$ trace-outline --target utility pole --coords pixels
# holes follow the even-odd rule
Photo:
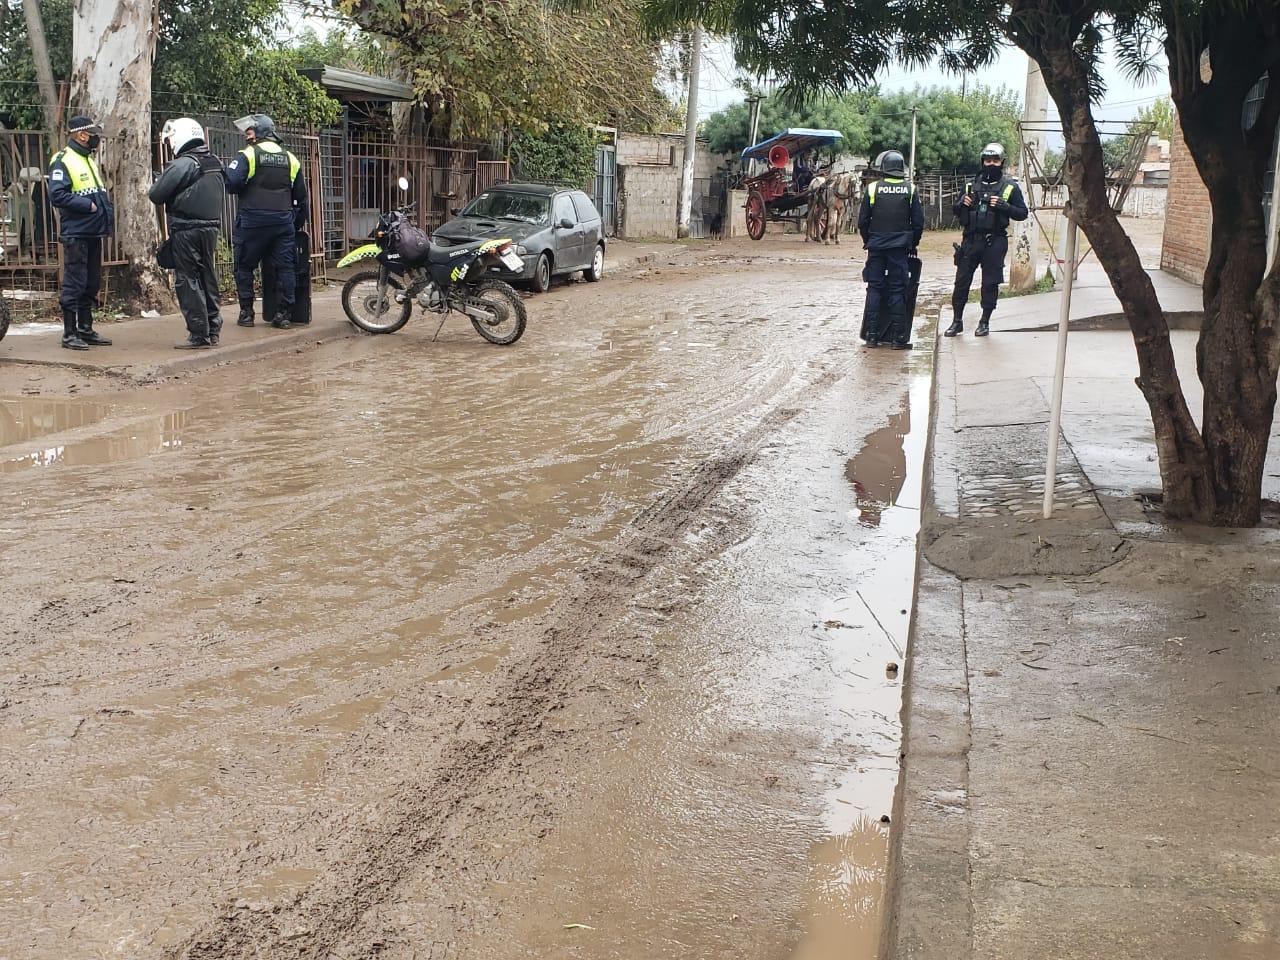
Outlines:
[[[914,184],[916,155],[917,133],[917,108],[914,104],[911,109],[912,124],[910,154],[908,174],[908,181]]]
[[[1047,141],[1048,93],[1042,73],[1034,60],[1028,57],[1028,62],[1021,142],[1034,151],[1040,163],[1044,163]],[[1013,256],[1011,260],[1009,276],[1010,287],[1015,291],[1024,291],[1033,287],[1038,280],[1037,271],[1040,264],[1039,253],[1039,232],[1034,214],[1024,221],[1013,223]],[[1044,203],[1044,186],[1037,194],[1034,186],[1029,181],[1032,172],[1028,163],[1027,168],[1019,171],[1026,201],[1033,210]],[[1017,155],[1020,159],[1026,151],[1020,150]]]
[[[684,156],[679,199],[677,237],[684,238],[689,237],[693,189],[698,113],[697,109],[702,37],[701,24],[695,24],[692,30],[689,43],[689,61],[687,91],[687,115]]]
[[[753,94],[746,99],[750,112],[750,128],[749,145],[753,145],[758,141],[759,119],[761,99],[760,94]],[[748,162],[747,175],[753,175],[755,167],[755,161],[752,157]]]
[[[28,36],[45,114],[45,125],[51,136],[59,136],[56,130],[57,124],[58,101],[53,78],[39,0],[24,0],[23,4]]]

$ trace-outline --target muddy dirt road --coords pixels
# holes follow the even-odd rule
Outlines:
[[[458,321],[431,343],[434,324],[417,320],[397,337],[364,338],[146,388],[90,383],[76,397],[48,392],[32,368],[0,370],[0,473],[8,493],[0,549],[5,585],[0,607],[0,956],[17,958],[656,957],[814,958],[872,956],[897,748],[898,677],[885,674],[906,642],[930,355],[861,350],[856,339],[862,297],[851,255],[783,240],[735,246],[598,285],[572,284],[530,302],[530,331],[514,349],[489,347]]]

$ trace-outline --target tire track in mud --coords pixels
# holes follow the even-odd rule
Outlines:
[[[325,872],[291,900],[271,906],[234,901],[163,955],[172,960],[242,960],[249,957],[291,958],[370,957],[381,954],[387,942],[377,931],[377,907],[393,899],[397,888],[464,831],[466,818],[474,814],[485,798],[506,792],[505,805],[533,807],[545,818],[546,804],[528,770],[556,735],[548,722],[572,700],[579,663],[590,655],[589,647],[616,626],[650,574],[659,568],[698,516],[730,481],[755,459],[768,440],[849,373],[848,363],[827,370],[776,406],[721,451],[700,463],[683,483],[658,498],[634,518],[616,542],[583,569],[573,590],[555,603],[534,652],[513,665],[486,704],[461,723],[428,772],[402,781],[380,804],[376,821],[363,826],[341,847]]]

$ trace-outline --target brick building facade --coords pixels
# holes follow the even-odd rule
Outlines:
[[[1196,284],[1202,284],[1208,257],[1212,220],[1208,191],[1185,145],[1180,127],[1175,124],[1170,157],[1170,175],[1160,267],[1166,271]]]

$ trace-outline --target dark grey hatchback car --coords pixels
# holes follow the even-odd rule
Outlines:
[[[469,240],[505,237],[514,241],[516,251],[523,261],[523,269],[515,271],[497,265],[490,270],[503,280],[529,282],[533,289],[542,292],[549,287],[552,277],[581,271],[586,280],[597,281],[603,277],[606,240],[603,234],[601,219],[590,198],[580,190],[534,183],[504,183],[485,190],[462,209],[456,218],[442,225],[432,236],[438,244],[446,246]]]

